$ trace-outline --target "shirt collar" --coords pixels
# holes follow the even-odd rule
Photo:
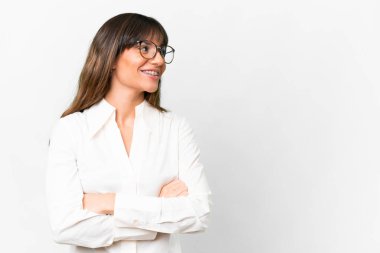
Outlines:
[[[115,120],[116,108],[110,104],[104,97],[101,101],[94,105],[84,111],[87,115],[87,119],[89,128],[89,137],[91,138],[96,135],[96,134],[107,122],[111,120]],[[151,129],[150,125],[146,122],[150,120],[146,118],[152,111],[153,107],[144,99],[141,103],[135,106],[135,120],[141,117],[146,128],[150,131]]]

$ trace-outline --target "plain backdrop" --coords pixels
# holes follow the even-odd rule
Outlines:
[[[72,100],[90,42],[101,25],[111,17],[124,12],[137,12],[154,17],[162,23],[169,35],[170,43],[176,50],[175,60],[167,69],[163,81],[163,106],[187,118],[195,132],[213,195],[212,217],[209,228],[205,233],[181,236],[185,253],[237,252],[278,253],[380,252],[380,49],[380,5],[378,0],[344,0],[190,1],[150,1],[85,0],[77,1],[17,0],[0,2],[0,82],[1,86],[0,113],[1,122],[0,141],[0,232],[1,252],[66,252],[66,246],[53,243],[49,228],[45,203],[44,181],[48,139],[53,125]]]

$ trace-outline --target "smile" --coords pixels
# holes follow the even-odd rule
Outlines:
[[[159,72],[150,70],[142,70],[140,71],[151,76],[159,76]]]

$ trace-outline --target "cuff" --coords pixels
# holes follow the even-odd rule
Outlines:
[[[157,232],[142,229],[134,228],[120,228],[115,226],[114,229],[114,241],[127,240],[153,240],[157,237]]]

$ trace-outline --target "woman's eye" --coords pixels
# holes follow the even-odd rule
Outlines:
[[[148,52],[149,51],[149,47],[147,46],[143,46],[143,44],[140,48],[141,51],[144,52]]]

